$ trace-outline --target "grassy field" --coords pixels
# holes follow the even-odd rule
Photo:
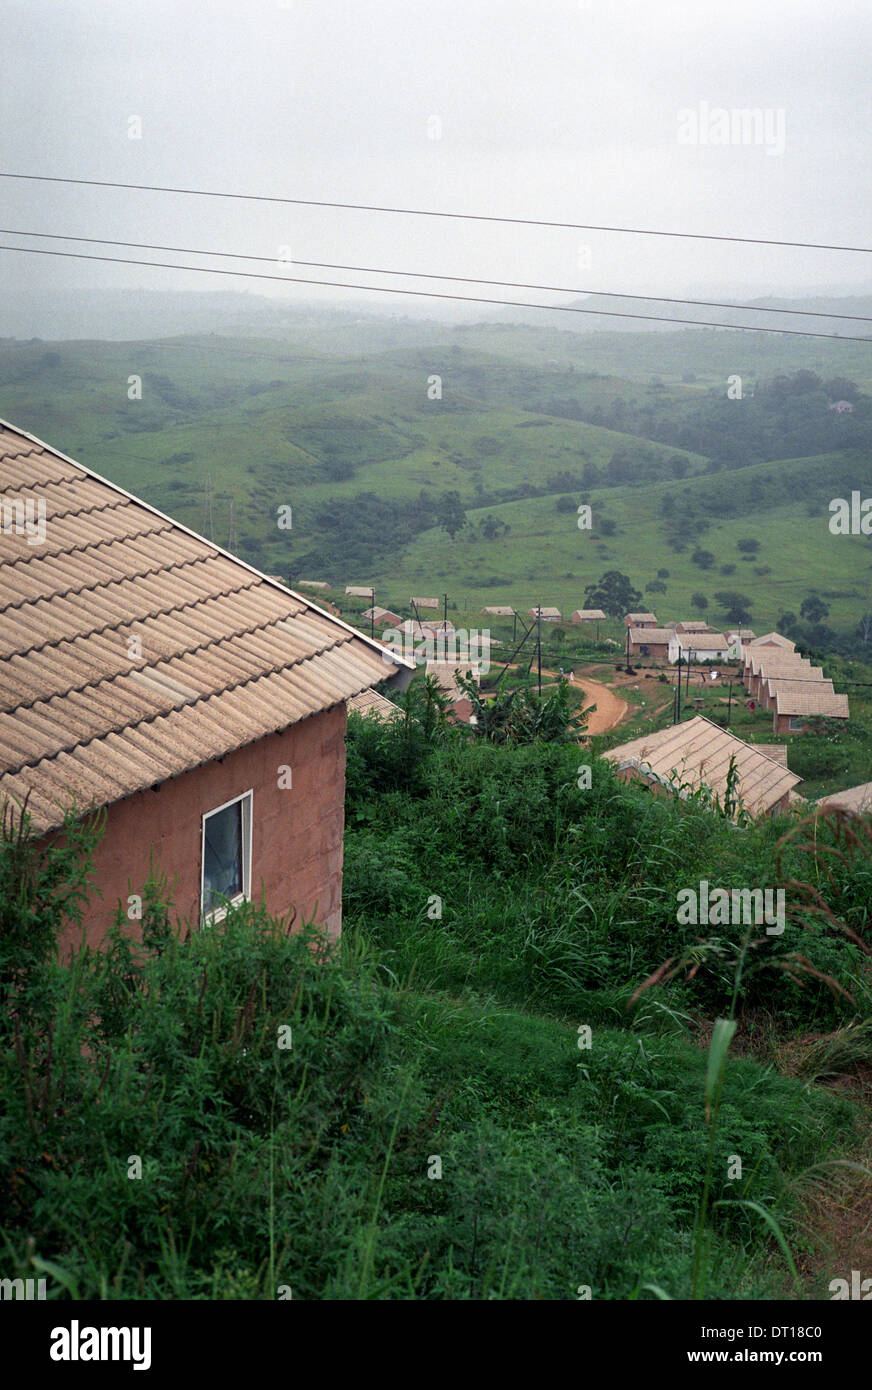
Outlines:
[[[832,537],[827,527],[829,499],[872,484],[862,407],[854,423],[786,401],[769,412],[755,403],[760,380],[794,369],[851,374],[861,387],[870,383],[862,345],[750,338],[711,331],[621,335],[493,323],[452,327],[363,319],[339,324],[313,319],[270,339],[212,336],[141,343],[0,343],[0,413],[213,538],[270,572],[377,585],[380,600],[405,608],[410,592],[447,591],[459,610],[473,612],[488,603],[554,604],[567,612],[584,605],[584,588],[609,568],[625,572],[662,619],[689,615],[694,593],[707,595],[709,620],[724,621],[713,593],[732,589],[749,596],[753,626],[765,630],[815,590],[829,603],[829,626],[845,637],[870,605],[870,550],[866,537]],[[434,522],[441,498],[456,491],[469,522],[453,539]],[[839,446],[765,459],[777,442],[799,444],[805,437]],[[727,371],[744,373],[749,399],[730,403],[724,395]],[[683,517],[684,550],[661,512],[666,505]],[[578,530],[575,507],[583,502],[593,507],[593,530]],[[747,537],[760,542],[759,554],[749,561],[735,547]],[[293,529],[277,528],[277,507],[293,507]],[[715,557],[704,571],[691,558],[697,543]],[[128,400],[128,379],[141,378],[142,399]],[[441,399],[428,400],[428,382],[441,378]],[[501,533],[485,540],[482,523]]]
[[[707,621],[725,622],[722,608],[713,597],[717,591],[738,590],[752,598],[751,621],[758,632],[771,630],[784,610],[798,611],[804,596],[815,591],[826,597],[833,626],[849,629],[869,606],[872,589],[872,549],[866,537],[834,536],[828,530],[829,514],[818,485],[813,496],[804,487],[808,473],[829,479],[829,495],[844,495],[837,457],[759,464],[710,479],[602,489],[576,496],[592,506],[593,529],[579,531],[575,512],[557,513],[554,498],[525,499],[471,514],[476,521],[491,511],[512,530],[492,541],[460,534],[453,543],[436,527],[416,538],[399,561],[372,575],[377,587],[398,600],[424,585],[456,595],[463,609],[510,601],[525,611],[539,602],[558,607],[565,616],[586,605],[583,589],[610,568],[622,570],[643,594],[643,607],[653,609],[662,621],[697,615],[691,596],[699,591],[708,597]],[[667,494],[690,499],[701,489],[731,489],[749,481],[774,477],[796,494],[795,501],[745,513],[741,517],[717,519],[700,500],[700,513],[712,518],[710,528],[700,535],[699,546],[716,556],[712,568],[705,571],[692,561],[693,545],[676,554],[665,531],[660,509]],[[760,541],[758,555],[748,560],[736,547],[745,537]],[[665,593],[644,593],[663,567],[669,571]],[[605,516],[616,523],[616,533],[603,540],[596,525]],[[872,466],[854,470],[858,485],[872,482]],[[721,566],[732,563],[736,572],[724,576]],[[602,631],[619,638],[620,626]],[[754,573],[761,566],[769,567],[765,575]]]

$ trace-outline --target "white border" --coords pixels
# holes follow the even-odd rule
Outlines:
[[[201,814],[201,843],[199,909],[200,920],[203,925],[212,925],[223,920],[230,909],[242,902],[251,900],[251,877],[253,810],[254,787],[232,798],[221,805]],[[228,905],[219,907],[209,914],[204,911],[205,833],[205,824],[207,819],[225,809],[240,802],[243,803],[241,822],[242,880],[242,892],[229,900]]]

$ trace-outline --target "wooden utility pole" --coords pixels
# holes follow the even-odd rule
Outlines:
[[[374,621],[375,599],[375,591],[373,587],[371,591],[370,626],[371,632],[371,637],[374,637]]]
[[[630,645],[630,629],[628,625],[626,632],[626,662],[625,662],[627,673],[629,673],[630,667],[629,659],[630,655],[629,649]]]
[[[541,601],[537,609],[537,654],[538,676],[538,694],[541,699]]]
[[[681,670],[682,658],[681,649],[679,646],[678,660],[677,664],[678,668],[676,711],[675,723],[680,722],[681,704]]]
[[[732,679],[729,684],[728,693],[727,727],[730,727],[731,706],[732,686],[733,684]]]

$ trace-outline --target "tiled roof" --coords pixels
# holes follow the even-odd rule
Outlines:
[[[872,781],[820,798],[816,804],[822,808],[839,808],[859,814],[872,812]]]
[[[820,682],[817,688],[811,687],[804,691],[786,691],[776,687],[774,692],[775,710],[778,715],[818,717],[849,718],[848,698],[846,694],[834,692],[829,682]]]
[[[751,646],[757,647],[767,645],[772,645],[786,649],[794,650],[796,644],[790,639],[774,631],[772,631],[759,637],[752,639]]]
[[[410,604],[422,608],[434,609],[438,610],[440,606],[438,599],[434,597],[410,597]]]
[[[680,784],[688,783],[693,787],[708,786],[723,803],[731,757],[735,757],[738,780],[737,790],[743,805],[753,815],[765,813],[802,780],[772,758],[700,715],[688,721],[628,742],[605,752],[602,756],[621,769],[630,768],[643,779],[661,783]]]
[[[595,621],[607,621],[607,616],[603,610],[599,609],[580,609],[574,611],[572,615],[572,621],[576,622]]]
[[[402,621],[400,616],[392,611],[378,605],[372,607],[364,611],[361,616],[365,619],[370,619],[374,622],[380,622],[384,620],[388,620],[398,623]]]
[[[782,744],[770,744],[758,743],[754,745],[759,751],[764,753],[778,763],[786,767],[788,764],[787,758],[788,750],[786,745]]]
[[[633,612],[625,615],[625,623],[629,625],[637,625],[640,623],[656,623],[656,615],[650,612]]]
[[[37,834],[59,825],[73,799],[81,810],[112,802],[176,776],[343,701],[408,667],[346,624],[29,435],[0,420],[0,500],[45,502],[45,537],[39,545],[5,525],[0,532],[0,799],[21,803],[29,793],[28,809]]]
[[[384,696],[372,689],[368,689],[353,697],[346,702],[348,711],[353,711],[367,717],[374,717],[383,722],[387,722],[400,716],[401,712],[399,708]]]
[[[533,617],[541,616],[543,618],[558,620],[561,618],[560,610],[552,606],[542,606],[540,609],[538,606],[530,609],[527,615]]]
[[[670,629],[635,627],[628,628],[630,642],[653,644],[668,645],[674,634]]]
[[[675,632],[675,638],[682,649],[697,651],[710,651],[715,652],[726,651],[728,646],[726,639],[722,633],[712,632],[701,632],[685,633]]]
[[[802,693],[806,691],[812,691],[816,693],[833,693],[834,689],[831,679],[824,679],[822,668],[812,668],[802,673],[802,678],[787,678],[777,675],[762,677],[767,687],[770,698],[780,691],[784,693]]]
[[[509,617],[514,615],[514,610],[508,606],[487,606],[482,609],[483,613],[488,615]]]
[[[792,671],[801,672],[813,669],[810,662],[796,653],[778,648],[755,648],[752,643],[742,651],[744,667],[750,670],[752,674],[780,674]]]
[[[477,685],[480,679],[478,664],[469,662],[428,661],[426,667],[426,675],[435,678],[437,686],[452,699],[463,699],[467,697],[457,684],[457,678],[458,674],[471,676]]]

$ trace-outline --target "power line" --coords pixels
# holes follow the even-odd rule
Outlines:
[[[292,257],[286,262],[296,266],[439,281],[568,294],[585,294],[626,300],[728,309],[737,311],[844,320],[872,324],[872,317],[820,311],[775,308],[724,301],[705,301],[657,295],[650,295],[524,282],[511,282],[494,279],[335,263],[325,263]],[[0,228],[0,235],[25,235],[29,237],[138,249],[274,264],[281,258],[150,243],[141,243],[121,240]]]
[[[585,315],[677,324],[682,327],[697,326],[707,328],[719,328],[850,342],[871,343],[872,338],[761,326],[688,319],[614,311],[587,309],[574,306],[556,305],[453,294],[446,292],[426,291],[279,275],[141,260],[0,244],[0,251],[78,259],[105,263],[140,266],[271,281],[288,284],[292,283],[342,289],[355,289],[368,292],[493,305],[500,307],[513,307]]]
[[[514,225],[520,225],[580,231],[591,231],[734,243],[871,254],[872,247],[699,233],[681,232],[669,230],[580,223],[473,213],[464,213],[386,205],[374,205],[179,187],[128,183],[114,181],[50,176],[0,171],[0,178],[139,191],[144,191],[289,205]]]

